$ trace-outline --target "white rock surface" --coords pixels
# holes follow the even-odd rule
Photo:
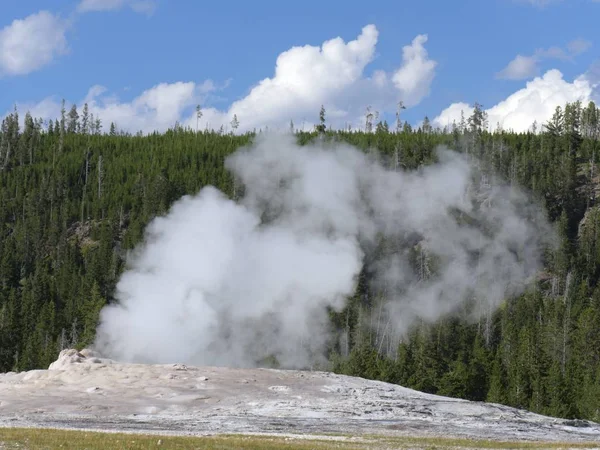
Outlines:
[[[0,426],[28,426],[176,434],[255,433],[348,433],[407,434],[413,436],[467,437],[500,440],[528,440],[578,442],[585,441],[600,442],[600,424],[584,421],[571,421],[547,417],[495,404],[480,403],[426,394],[395,385],[323,372],[289,371],[265,369],[236,369],[216,367],[192,367],[181,365],[145,365],[123,364],[105,359],[90,351],[64,350],[48,370],[0,374]]]

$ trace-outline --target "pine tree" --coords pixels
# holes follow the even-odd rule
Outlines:
[[[85,103],[83,109],[82,114],[81,131],[83,135],[91,134],[90,131],[90,121],[89,108],[87,103]]]
[[[506,378],[503,366],[500,357],[497,355],[492,364],[489,382],[489,389],[486,398],[487,402],[506,404],[507,401],[505,388],[506,384]]]
[[[469,117],[468,122],[470,129],[471,133],[481,132],[482,130],[487,128],[487,113],[482,109],[482,105],[475,103],[473,112],[471,116]],[[462,123],[462,116],[461,121]]]
[[[404,105],[403,101],[399,101],[397,110],[396,115],[396,133],[400,133],[401,131],[402,125],[401,116],[400,118],[401,111],[407,109]]]
[[[326,113],[325,109],[323,105],[321,105],[321,108],[319,114],[319,124],[315,126],[316,131],[321,134],[325,133],[326,129],[325,120],[325,113]]]
[[[544,126],[548,133],[553,135],[558,136],[562,135],[564,127],[564,117],[561,106],[557,106],[553,115],[549,122],[547,122]]]
[[[198,133],[198,130],[199,122],[203,114],[202,109],[201,111],[201,106],[198,104],[196,107],[196,133]]]
[[[234,135],[239,126],[239,121],[236,114],[235,113],[231,122],[232,132]]]
[[[66,129],[66,120],[65,113],[66,115],[65,105],[65,101],[63,98],[61,106],[61,115],[59,131],[59,138],[58,153],[60,154],[62,153],[64,149],[64,145]]]
[[[67,133],[73,134],[78,132],[80,127],[78,119],[79,119],[79,115],[75,104],[73,104],[69,112],[68,117],[67,129]]]

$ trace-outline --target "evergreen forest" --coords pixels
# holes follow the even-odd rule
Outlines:
[[[468,305],[434,323],[417,323],[399,342],[386,339],[386,327],[366,326],[362,317],[377,317],[379,302],[369,287],[368,273],[363,273],[356,293],[343,311],[330,314],[332,327],[348,332],[347,344],[330,348],[330,371],[396,383],[426,392],[480,401],[491,401],[564,418],[600,420],[600,204],[600,171],[595,157],[600,153],[600,109],[593,103],[585,105],[577,102],[558,107],[551,120],[521,134],[497,128],[490,132],[485,113],[477,104],[472,115],[443,129],[433,129],[427,117],[417,129],[399,119],[391,126],[367,114],[364,130],[332,130],[326,124],[326,111],[322,108],[319,122],[311,132],[294,131],[300,144],[319,137],[344,141],[366,151],[377,150],[395,170],[411,171],[435,162],[435,147],[442,144],[471,156],[506,180],[523,188],[542,204],[559,234],[559,245],[546,257],[544,269],[522,296],[506,299],[496,311],[475,321],[469,319]],[[167,213],[171,204],[185,194],[194,194],[206,185],[213,185],[233,198],[238,194],[233,176],[224,168],[224,159],[242,145],[247,145],[258,131],[244,134],[184,128],[177,124],[164,133],[132,134],[119,131],[117,123],[106,128],[85,108],[80,112],[74,106],[49,124],[15,110],[3,119],[0,134],[0,372],[46,368],[65,347],[81,348],[92,343],[101,307],[111,301],[128,253],[143,239],[144,228],[153,217]]]

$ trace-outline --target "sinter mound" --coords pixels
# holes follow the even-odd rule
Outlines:
[[[88,349],[80,351],[63,350],[48,370],[0,374],[0,426],[22,426],[96,429],[156,433],[201,434],[258,432],[263,433],[348,433],[407,434],[413,436],[463,437],[500,440],[527,440],[575,442],[600,440],[600,425],[586,421],[570,421],[548,417],[500,405],[475,402],[426,394],[396,385],[324,372],[263,369],[238,369],[219,367],[194,367],[177,364],[156,365],[126,364],[107,359]]]

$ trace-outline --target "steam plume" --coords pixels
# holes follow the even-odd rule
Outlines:
[[[117,285],[116,303],[103,308],[95,347],[107,356],[126,361],[162,363],[179,362],[202,365],[256,366],[265,356],[274,355],[284,367],[302,367],[321,358],[330,335],[326,307],[341,310],[355,290],[360,269],[367,265],[373,280],[372,288],[385,293],[384,316],[396,333],[404,333],[417,317],[431,321],[475,298],[483,313],[497,305],[506,296],[520,292],[528,279],[539,267],[543,240],[551,234],[542,211],[517,189],[496,183],[486,187],[474,182],[477,169],[462,155],[438,148],[439,162],[412,173],[390,171],[375,159],[346,144],[316,143],[299,147],[289,135],[266,135],[227,158],[226,165],[244,186],[244,198],[236,203],[213,187],[204,187],[196,196],[185,196],[173,205],[167,216],[155,218],[147,228],[144,241],[130,257],[129,266]]]

